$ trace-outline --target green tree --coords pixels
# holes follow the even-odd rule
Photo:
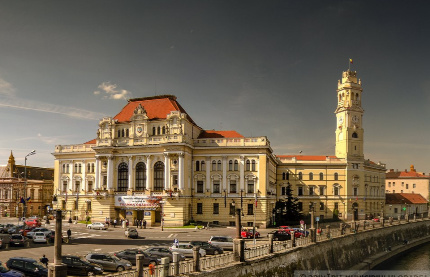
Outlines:
[[[281,199],[276,202],[274,211],[275,217],[275,221],[277,225],[284,225],[289,222],[293,222],[298,221],[303,217],[300,211],[298,202],[298,198],[294,197],[292,193],[291,185],[286,186],[286,199]]]

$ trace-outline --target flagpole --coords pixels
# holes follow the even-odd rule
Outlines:
[[[349,65],[349,71],[351,71],[350,66],[351,68],[351,60],[350,58],[348,63]]]

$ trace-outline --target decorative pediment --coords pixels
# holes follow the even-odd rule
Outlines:
[[[143,106],[139,103],[139,104],[135,109],[131,118],[131,120],[141,120],[148,119],[146,110],[145,110]]]

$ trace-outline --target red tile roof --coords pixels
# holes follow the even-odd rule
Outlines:
[[[405,204],[403,203],[410,204],[427,204],[428,202],[421,194],[405,193],[386,193],[386,199],[385,203],[388,204]]]
[[[295,155],[277,155],[278,158],[283,159],[289,159],[296,158],[296,160],[307,161],[324,161],[328,158],[327,157],[336,159],[338,157],[334,156],[321,156]]]
[[[198,138],[198,139],[207,138],[243,138],[244,136],[235,131],[223,131],[207,130],[203,130],[200,134]]]
[[[416,172],[400,171],[402,172],[398,171],[394,172],[395,171],[390,171],[386,173],[386,179],[395,178],[430,178],[430,176],[421,174],[421,173]]]
[[[95,139],[88,141],[83,144],[96,144],[96,139]]]
[[[179,111],[183,113],[187,113],[182,107],[176,100],[176,96],[170,95],[161,95],[159,96],[148,97],[142,98],[138,98],[127,100],[130,102],[113,118],[121,122],[129,122],[137,106],[141,104],[146,111],[147,115],[150,120],[155,119],[165,119],[171,111]],[[187,119],[192,123],[195,124],[191,117],[187,115]]]

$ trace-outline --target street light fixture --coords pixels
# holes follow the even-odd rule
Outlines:
[[[25,156],[25,162],[24,173],[25,177],[24,192],[24,201],[23,206],[24,204],[23,211],[23,217],[24,219],[26,215],[27,193],[27,166],[26,168],[27,158],[29,156],[34,155],[36,154],[36,150],[33,150]]]

